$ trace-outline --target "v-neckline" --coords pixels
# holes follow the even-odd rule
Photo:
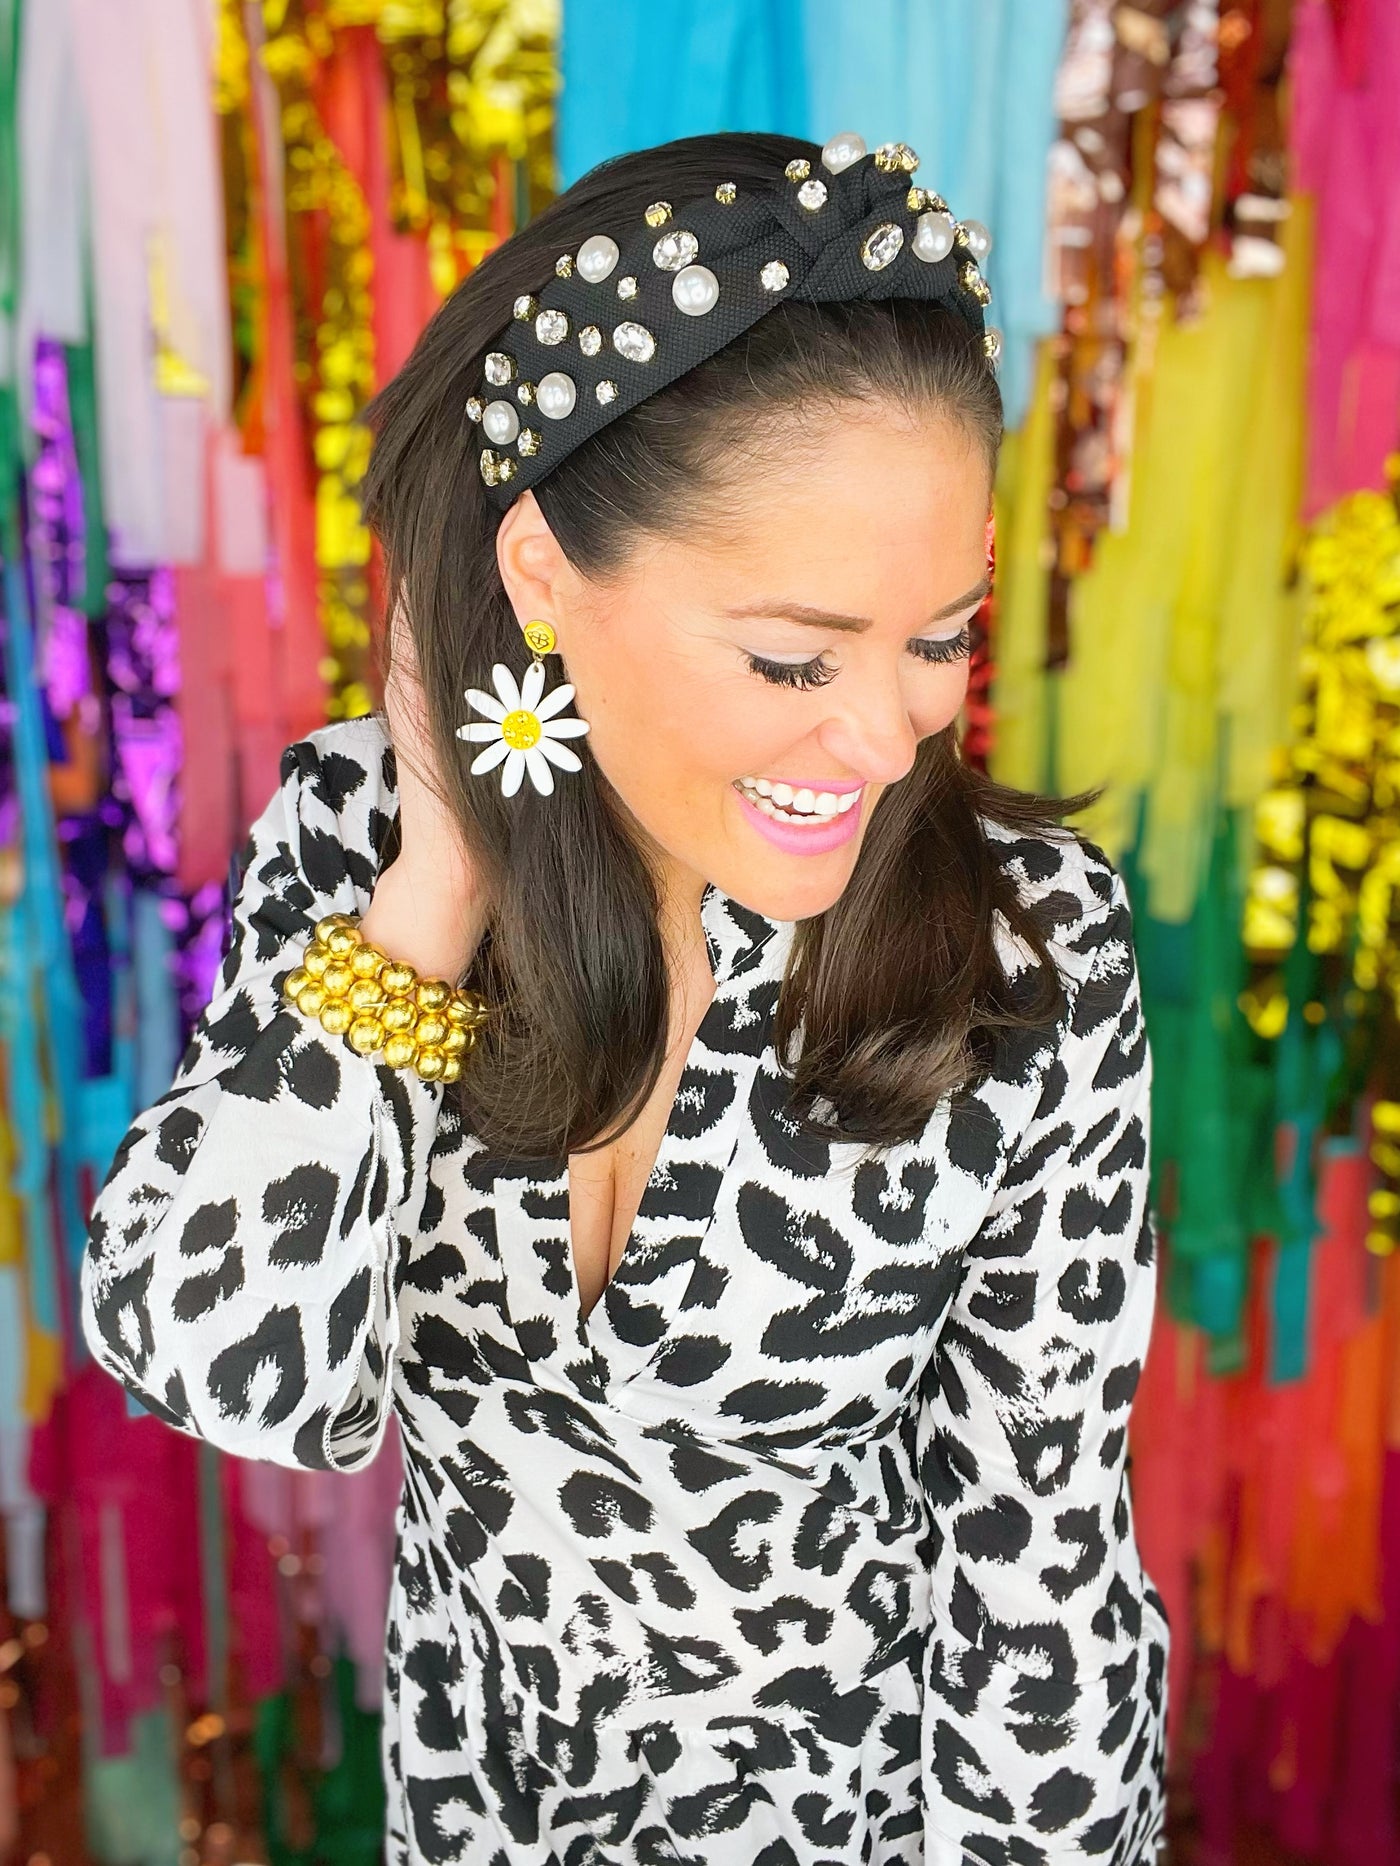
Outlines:
[[[517,1162],[497,1178],[497,1221],[507,1307],[528,1358],[553,1360],[579,1390],[594,1395],[637,1374],[660,1348],[670,1321],[681,1309],[718,1201],[719,1184],[733,1156],[757,1065],[766,1045],[770,1016],[735,1015],[735,1003],[762,981],[776,1002],[777,978],[794,924],[760,917],[707,883],[700,903],[715,989],[687,1049],[668,1117],[621,1256],[588,1314],[584,1315],[572,1242],[568,1161]]]

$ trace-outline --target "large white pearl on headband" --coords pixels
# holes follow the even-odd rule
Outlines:
[[[719,299],[720,288],[718,278],[707,266],[692,263],[679,271],[673,280],[672,297],[678,309],[689,316],[701,316],[712,310]]]
[[[984,262],[992,247],[993,241],[991,232],[984,223],[974,219],[962,221],[963,232],[966,236],[968,249],[979,265]]]
[[[919,214],[912,246],[915,256],[926,263],[934,263],[944,258],[951,252],[954,242],[954,224],[949,214],[935,210]]]
[[[598,283],[607,278],[615,268],[620,257],[620,250],[616,242],[609,236],[600,234],[590,237],[582,243],[575,258],[575,268],[588,283]]]
[[[822,165],[833,174],[840,173],[866,155],[867,147],[863,139],[855,132],[840,132],[825,144],[821,156]]]
[[[519,431],[519,418],[515,408],[506,400],[497,400],[488,404],[483,412],[481,425],[489,440],[497,445],[505,445],[514,440]]]
[[[555,371],[546,375],[539,381],[536,391],[536,405],[543,416],[555,420],[563,419],[571,413],[576,405],[577,393],[573,380],[566,373]]]

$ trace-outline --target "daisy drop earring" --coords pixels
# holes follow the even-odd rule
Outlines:
[[[503,663],[495,663],[492,676],[496,695],[472,687],[463,696],[487,719],[458,726],[457,737],[484,745],[469,767],[472,776],[484,775],[500,765],[503,797],[515,796],[527,773],[539,794],[550,795],[555,787],[552,766],[575,772],[582,768],[580,757],[560,741],[587,733],[590,724],[578,717],[563,719],[556,717],[574,697],[574,685],[565,682],[542,698],[545,678],[543,655],[554,650],[557,637],[550,623],[532,620],[522,631],[533,657],[517,689],[514,676]]]

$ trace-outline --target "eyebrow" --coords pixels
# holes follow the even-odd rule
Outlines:
[[[762,618],[785,619],[823,629],[851,632],[864,632],[873,626],[871,618],[825,611],[811,606],[781,602],[760,601],[726,608],[725,615],[733,619]],[[992,588],[989,577],[984,576],[974,588],[938,609],[927,619],[930,623],[946,619],[987,596]]]

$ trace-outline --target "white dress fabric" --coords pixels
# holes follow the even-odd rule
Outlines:
[[[1027,838],[987,825],[991,846],[1046,930],[1069,1000],[1059,1026],[1007,1040],[987,1081],[938,1105],[919,1138],[862,1161],[861,1146],[814,1141],[790,1115],[770,1038],[792,923],[767,920],[708,885],[701,912],[716,980],[621,1267],[585,1320],[569,1247],[566,1162],[495,1157],[464,1129],[445,1089],[358,1055],[279,997],[319,916],[366,910],[397,805],[394,756],[379,714],[323,727],[285,750],[281,785],[244,847],[232,944],[170,1091],[133,1122],[94,1204],[82,1273],[83,1331],[95,1355],[158,1416],[235,1454],[311,1469],[355,1470],[375,1455],[394,1410],[406,1463],[390,1602],[384,1740],[390,1866],[891,1866],[1022,1866],[1153,1861],[1162,1837],[1167,1622],[1134,1543],[1125,1432],[1154,1311],[1154,1235],[1147,1203],[1150,1065],[1123,882],[1099,849],[1071,832]],[[1035,962],[998,915],[998,939],[1013,979]]]

